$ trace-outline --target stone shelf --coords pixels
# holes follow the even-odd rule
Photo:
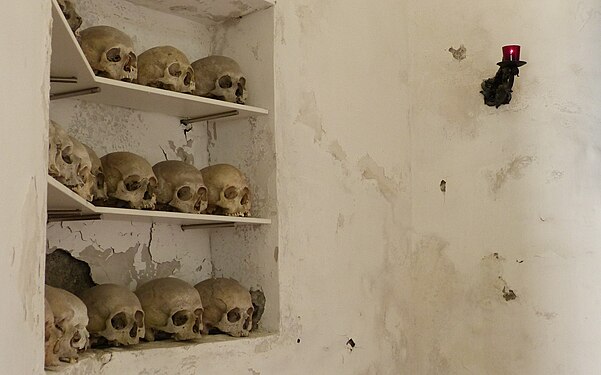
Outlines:
[[[48,176],[48,199],[47,207],[49,214],[49,221],[65,221],[102,219],[160,223],[181,225],[183,229],[195,227],[224,227],[240,225],[262,225],[271,224],[271,220],[251,217],[234,217],[217,215],[193,214],[158,211],[141,210],[95,206],[82,198],[52,177]]]
[[[53,18],[51,72],[51,100],[57,100],[67,97],[77,97],[87,101],[149,112],[156,112],[177,117],[184,121],[191,119],[208,119],[217,118],[232,119],[269,114],[266,109],[222,101],[125,82],[95,76],[57,3],[53,0]]]

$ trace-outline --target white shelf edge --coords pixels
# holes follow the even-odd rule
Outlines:
[[[243,225],[266,225],[271,224],[271,219],[258,218],[252,217],[234,217],[217,215],[195,214],[181,213],[160,211],[140,210],[122,208],[102,207],[95,206],[82,198],[52,177],[47,175],[48,185],[48,210],[80,210],[82,214],[99,214],[103,219],[116,220],[136,221],[182,225],[226,224]]]
[[[100,88],[100,92],[80,97],[85,101],[122,107],[150,112],[157,112],[178,117],[182,119],[194,118],[213,115],[234,110],[239,111],[237,115],[228,117],[227,119],[244,118],[256,115],[267,115],[269,110],[251,105],[233,103],[189,94],[176,92],[95,76],[81,48],[62,13],[56,0],[52,0],[53,26],[52,38],[53,52],[53,62],[51,68],[51,76],[63,78],[76,78],[78,83],[51,83],[51,95],[68,93],[83,90],[88,90],[96,87]]]

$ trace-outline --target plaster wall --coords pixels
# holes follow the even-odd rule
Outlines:
[[[3,134],[0,138],[0,149],[2,153],[0,160],[0,172],[3,177],[0,190],[0,247],[3,259],[0,263],[0,297],[3,302],[0,307],[0,328],[3,337],[0,341],[0,361],[3,373],[12,374],[42,373],[43,369],[43,286],[44,274],[43,259],[46,216],[45,212],[48,105],[49,87],[50,3],[31,0],[25,0],[7,7],[3,12],[5,18],[0,25],[0,34],[2,38],[2,49],[13,57],[0,60],[0,72],[3,88],[0,92],[0,110]],[[35,22],[22,22],[25,20],[35,20]]]
[[[601,27],[601,7],[597,1],[494,2],[429,0],[409,2],[409,37],[412,57],[410,70],[412,155],[413,240],[407,281],[411,286],[412,317],[407,373],[418,374],[592,374],[601,372],[599,331],[601,307],[599,284],[601,205],[599,106],[601,72],[598,62],[601,55],[597,40]],[[498,109],[485,106],[479,93],[481,80],[495,75],[503,44],[522,44],[522,59],[529,63],[520,69],[511,103]],[[462,43],[466,48],[465,60],[454,59],[448,48],[458,49]],[[440,190],[440,180],[446,180],[446,193]]]

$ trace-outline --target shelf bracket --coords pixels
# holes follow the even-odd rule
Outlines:
[[[74,83],[74,84],[78,83],[78,81],[77,77],[65,77],[51,76],[50,78],[50,82],[53,83]]]
[[[181,225],[182,232],[183,231],[194,229],[206,229],[223,228],[227,228],[236,227],[236,223],[210,223],[206,224],[193,224]]]
[[[218,119],[236,116],[239,114],[239,110],[231,110],[233,111],[221,112],[223,113],[218,113],[211,115],[197,117],[193,118],[181,119],[180,122],[182,125],[187,126],[193,123]]]
[[[82,214],[80,210],[48,210],[47,215],[47,223],[55,222],[70,221],[101,220],[101,214]]]
[[[91,88],[73,91],[61,93],[53,94],[50,95],[50,100],[64,99],[65,98],[80,96],[98,93],[101,91],[100,87],[95,87]]]

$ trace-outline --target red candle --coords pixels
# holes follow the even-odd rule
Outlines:
[[[503,53],[503,61],[519,61],[520,59],[520,46],[518,45],[507,45],[502,47]]]

